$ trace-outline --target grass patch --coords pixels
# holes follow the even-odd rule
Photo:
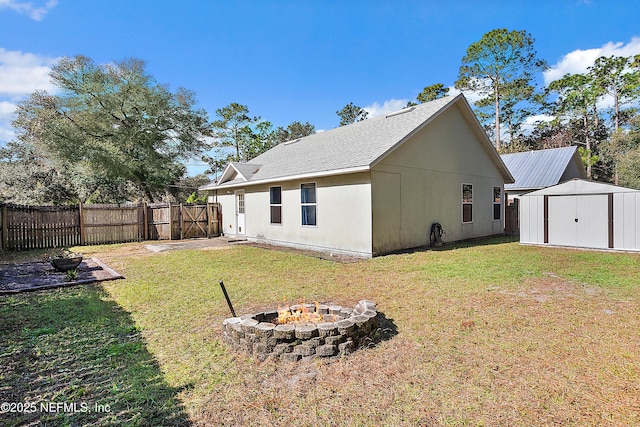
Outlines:
[[[168,386],[154,358],[148,351],[132,319],[98,287],[85,286],[71,289],[49,291],[0,298],[0,402],[32,404],[25,413],[11,412],[0,413],[0,424],[4,426],[30,425],[36,423],[51,425],[187,425],[187,417],[175,395],[179,391]],[[56,404],[76,404],[60,411]]]
[[[3,385],[0,401],[20,398],[98,401],[119,408],[120,420],[113,414],[68,415],[69,423],[105,425],[121,422],[144,425],[314,425],[356,426],[373,425],[640,425],[640,343],[636,336],[640,326],[640,255],[607,253],[521,246],[504,238],[440,249],[392,255],[355,263],[336,263],[291,252],[239,246],[226,250],[169,251],[150,255],[140,244],[82,248],[82,252],[101,258],[128,279],[104,284],[0,299],[0,316],[7,319],[0,344]],[[398,336],[333,363],[259,363],[250,357],[232,353],[220,340],[221,321],[230,314],[218,283],[223,279],[238,314],[259,311],[302,298],[353,306],[360,299],[372,299],[397,328]],[[24,378],[48,378],[48,382],[30,389]],[[97,381],[82,376],[85,371],[102,373]],[[66,377],[54,370],[70,369]],[[8,394],[13,389],[20,390],[15,397]]]

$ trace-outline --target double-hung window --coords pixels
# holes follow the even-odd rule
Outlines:
[[[473,188],[472,184],[462,184],[462,223],[469,223],[473,221]]]
[[[275,187],[270,187],[270,224],[282,224],[282,201],[281,186]]]
[[[302,226],[316,226],[317,224],[316,212],[317,208],[316,193],[316,183],[310,183],[306,184],[301,184],[301,208]]]
[[[501,187],[493,187],[493,219],[496,220],[501,220],[502,202],[501,204],[502,198],[502,191]]]

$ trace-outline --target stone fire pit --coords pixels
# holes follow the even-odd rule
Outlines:
[[[371,340],[371,336],[377,327],[377,318],[376,303],[363,299],[352,309],[334,305],[322,304],[302,304],[271,311],[225,319],[223,323],[223,337],[234,349],[254,355],[261,360],[272,358],[288,361],[309,360],[317,357],[324,358],[339,357],[347,355]],[[279,315],[299,312],[302,309],[310,313],[315,322],[305,321],[279,324]]]

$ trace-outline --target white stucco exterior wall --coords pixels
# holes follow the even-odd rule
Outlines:
[[[217,202],[220,204],[221,221],[220,230],[225,235],[236,235],[237,232],[235,226],[235,205],[234,190],[217,190],[217,195],[209,196],[208,200],[210,203]]]
[[[236,226],[235,200],[234,189],[218,190],[218,200],[221,204],[223,222],[222,229],[226,235],[243,236],[252,241],[368,257],[372,256],[371,243],[371,186],[368,172],[281,182],[245,187],[245,231],[244,235],[238,233]],[[316,204],[317,226],[302,226],[302,216],[300,186],[307,183],[316,183]],[[269,188],[273,186],[280,186],[282,198],[282,224],[270,224],[270,195]]]
[[[375,166],[372,171],[373,242],[374,254],[383,253],[401,249],[429,245],[431,224],[438,221],[446,232],[446,242],[504,233],[504,178],[457,106],[447,110]],[[462,184],[473,184],[473,222],[462,223]],[[502,196],[499,221],[493,219],[493,187],[500,187]]]

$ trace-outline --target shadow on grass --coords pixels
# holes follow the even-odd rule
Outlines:
[[[377,328],[373,332],[371,337],[366,345],[368,347],[372,347],[384,341],[387,341],[398,335],[398,330],[397,326],[392,319],[388,318],[381,312],[377,312],[376,320],[377,324]]]
[[[182,426],[191,425],[176,395],[180,390],[167,385],[156,361],[147,348],[132,318],[114,302],[103,300],[106,295],[98,285],[72,288],[0,297],[0,402],[8,402],[14,405],[0,412],[0,425],[7,426],[29,425],[36,423],[47,425],[131,425]]]
[[[453,242],[446,242],[441,246],[424,246],[393,252],[391,254],[406,254],[430,251],[448,251],[463,248],[496,245],[504,244],[508,243],[519,242],[519,236],[502,235],[497,236],[478,238]]]

